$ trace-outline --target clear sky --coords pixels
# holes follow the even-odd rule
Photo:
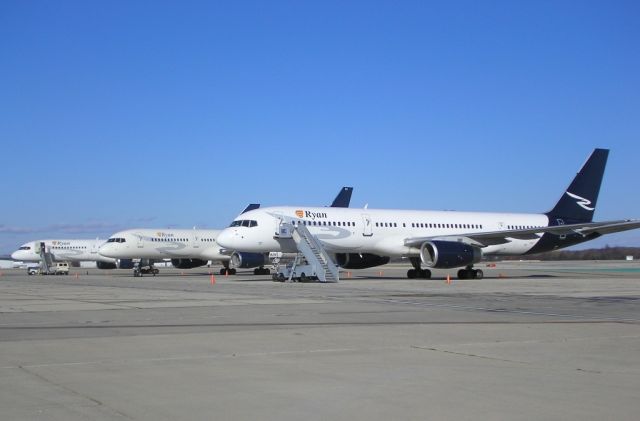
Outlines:
[[[0,177],[0,254],[8,253],[25,241],[40,238],[104,238],[117,230],[136,227],[225,227],[249,201],[272,205],[328,205],[342,185],[355,186],[352,205],[389,208],[538,212],[552,207],[594,146],[612,149],[595,219],[640,218],[637,169],[640,159],[640,3],[636,1],[361,1],[14,1],[0,1]],[[636,231],[589,242],[587,246],[640,245],[640,232]]]

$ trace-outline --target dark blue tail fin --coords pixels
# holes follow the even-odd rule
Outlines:
[[[247,206],[240,214],[240,215],[250,211],[253,210],[260,208],[260,204],[253,204],[254,203],[247,205]]]
[[[592,221],[608,156],[610,150],[604,149],[595,149],[577,174],[568,188],[552,210],[546,213],[548,217],[553,220],[561,219],[567,223],[571,222],[588,222]]]
[[[336,207],[347,208],[349,207],[352,194],[353,190],[353,187],[343,187],[339,193],[336,197],[330,207]]]

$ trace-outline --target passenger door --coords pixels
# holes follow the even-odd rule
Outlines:
[[[372,226],[372,222],[369,214],[362,214],[363,222],[363,236],[371,236],[373,235]]]

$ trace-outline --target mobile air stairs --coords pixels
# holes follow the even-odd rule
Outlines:
[[[338,282],[339,278],[339,270],[319,241],[311,234],[305,225],[301,224],[294,224],[283,221],[280,225],[276,238],[280,238],[285,239],[289,238],[294,241],[298,249],[298,253],[292,262],[280,261],[276,266],[276,272],[274,275],[274,280],[286,281],[297,280],[303,281],[316,278],[319,282]]]
[[[38,245],[39,249],[40,261],[40,273],[48,274],[52,273],[54,264],[52,254],[47,249],[45,242],[40,242]]]

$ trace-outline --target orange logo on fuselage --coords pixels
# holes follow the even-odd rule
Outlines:
[[[302,210],[296,210],[295,213],[297,217],[302,218],[304,215],[304,211]]]

